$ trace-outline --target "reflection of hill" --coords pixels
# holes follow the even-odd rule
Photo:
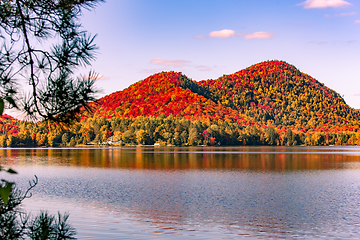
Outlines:
[[[121,148],[87,149],[1,149],[0,154],[5,164],[33,164],[70,166],[123,169],[181,170],[191,169],[204,170],[209,169],[218,170],[249,170],[258,171],[305,170],[320,170],[327,169],[346,168],[345,164],[351,162],[360,161],[360,152],[341,149],[337,150],[333,150],[330,148],[282,148],[261,147],[257,148]]]
[[[298,163],[297,158],[288,156],[303,156],[304,169],[332,169],[337,163],[341,168],[343,163],[358,159],[359,153],[353,159],[351,155],[333,154],[340,157],[328,158],[325,149],[309,149],[303,148],[304,154],[299,153],[301,149],[275,148],[245,148],[228,155],[210,152],[211,148],[203,149],[203,153],[191,153],[185,149],[157,149],[159,155],[166,154],[173,159],[155,169],[151,164],[164,161],[145,157],[155,155],[153,149],[85,149],[90,157],[84,163],[92,166],[104,164],[102,168],[41,166],[36,168],[32,165],[38,157],[45,164],[81,166],[82,160],[76,161],[76,153],[67,149],[58,149],[34,151],[30,150],[3,151],[0,153],[7,162],[13,161],[14,165],[29,164],[25,166],[18,166],[14,169],[24,170],[18,176],[27,180],[36,173],[41,181],[34,191],[34,200],[46,196],[49,201],[42,202],[41,209],[56,206],[56,210],[62,209],[63,203],[74,202],[78,207],[71,211],[71,216],[77,216],[79,226],[89,231],[92,226],[101,226],[103,233],[96,239],[102,239],[107,234],[118,232],[121,238],[125,238],[121,220],[125,217],[129,226],[139,223],[148,227],[129,233],[132,239],[136,233],[139,239],[151,239],[147,233],[174,233],[176,239],[190,237],[218,239],[243,237],[245,232],[249,238],[266,238],[285,239],[297,236],[307,239],[318,238],[355,238],[358,234],[358,208],[360,201],[358,194],[360,178],[359,170],[321,171],[236,171],[240,169],[261,169],[258,164],[250,165],[239,151],[244,150],[258,162],[262,163],[261,155],[264,163],[273,162],[271,152],[284,152],[275,158],[275,169],[302,169],[297,165],[288,167],[290,159]],[[180,170],[173,170],[175,162],[186,162]],[[130,168],[122,167],[127,157]],[[152,238],[169,238],[169,235],[159,235]],[[33,153],[32,157],[25,158],[26,152]],[[261,154],[255,154],[256,150],[264,150]],[[216,156],[220,154],[225,157],[219,160]],[[234,161],[228,160],[228,156],[232,156]],[[190,150],[200,152],[201,148]],[[235,164],[237,155],[239,164]],[[234,170],[222,170],[234,167]]]

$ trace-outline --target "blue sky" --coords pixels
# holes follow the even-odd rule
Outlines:
[[[101,96],[120,90],[157,72],[173,70],[181,72],[194,80],[214,79],[226,74],[230,74],[257,63],[268,60],[283,60],[296,66],[299,70],[308,74],[343,95],[346,101],[351,107],[360,108],[360,1],[350,0],[226,0],[219,1],[208,0],[108,0],[90,12],[86,11],[81,19],[84,28],[93,34],[98,34],[96,42],[99,47],[97,59],[91,67],[102,76],[97,85],[102,91]]]

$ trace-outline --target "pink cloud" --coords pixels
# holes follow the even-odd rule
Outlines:
[[[274,33],[264,32],[245,33],[237,33],[233,30],[229,29],[223,29],[223,30],[211,32],[208,36],[212,38],[230,38],[236,36],[244,36],[244,39],[268,39],[274,37],[275,35]],[[203,38],[203,36],[199,35],[194,38]]]
[[[234,30],[226,29],[225,29],[218,31],[214,31],[209,34],[209,37],[216,38],[229,38],[237,35]]]
[[[350,12],[348,13],[332,14],[327,14],[323,16],[330,18],[337,17],[344,17],[349,16],[356,15],[356,12]]]
[[[197,39],[201,39],[206,38],[204,37],[206,36],[198,35],[194,37]]]
[[[298,6],[303,6],[304,9],[317,8],[330,8],[328,7],[337,8],[351,6],[352,6],[352,4],[344,0],[306,0],[306,1],[295,5]]]
[[[245,34],[245,39],[267,39],[271,38],[275,35],[274,33],[262,32],[257,32],[253,33]]]
[[[156,58],[155,58],[151,60],[150,63],[160,65],[166,66],[181,67],[188,65],[190,62],[191,61],[183,60],[167,60]]]
[[[356,20],[355,19],[354,24],[360,24],[360,20]]]

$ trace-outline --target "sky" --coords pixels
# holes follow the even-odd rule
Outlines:
[[[95,85],[102,90],[99,97],[124,89],[136,82],[161,71],[172,71],[181,72],[193,80],[215,79],[225,74],[231,74],[257,63],[269,60],[281,60],[293,65],[342,95],[347,103],[354,108],[360,108],[360,0],[354,0],[213,0],[108,0],[91,11],[85,11],[80,19],[85,30],[93,34],[97,34],[96,43],[99,47],[97,58],[90,67],[102,76]]]

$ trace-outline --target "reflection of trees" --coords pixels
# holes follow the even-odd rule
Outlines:
[[[268,149],[253,149],[243,148],[244,152],[238,152],[226,151],[219,153],[216,149],[206,148],[199,148],[195,149],[189,148],[178,149],[174,148],[118,148],[96,149],[55,149],[4,149],[0,150],[0,155],[5,164],[32,164],[72,166],[89,167],[114,168],[147,169],[172,170],[183,169],[228,169],[264,171],[293,170],[308,170],[344,168],[344,163],[354,161],[360,161],[360,156],[339,153],[309,152],[287,152],[283,150],[274,153]]]

